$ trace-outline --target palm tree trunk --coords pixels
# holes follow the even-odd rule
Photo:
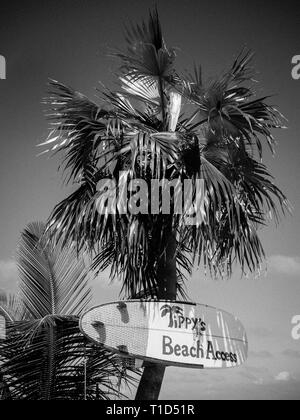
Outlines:
[[[170,228],[166,230],[164,242],[166,245],[165,251],[160,261],[158,268],[158,283],[159,287],[158,294],[158,299],[169,300],[176,300],[177,283],[176,274],[176,237],[170,225]],[[138,400],[158,400],[166,367],[164,365],[156,363],[147,363],[145,365],[143,374],[139,384],[135,399]]]

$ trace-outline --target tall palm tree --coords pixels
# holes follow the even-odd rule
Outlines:
[[[190,275],[194,264],[204,263],[214,275],[223,274],[230,275],[235,264],[239,264],[243,272],[257,270],[266,256],[257,233],[258,227],[268,222],[270,218],[279,219],[279,210],[285,211],[288,206],[286,198],[276,185],[262,160],[264,142],[274,151],[273,129],[282,128],[282,117],[276,109],[267,103],[267,97],[258,98],[255,94],[251,65],[252,53],[244,51],[238,55],[232,66],[218,78],[208,83],[203,82],[200,66],[191,73],[181,74],[175,69],[175,50],[167,46],[163,38],[157,11],[150,12],[149,21],[130,26],[126,29],[126,47],[113,53],[121,63],[118,74],[119,88],[115,91],[103,90],[101,103],[95,103],[71,88],[55,81],[50,81],[50,93],[46,101],[52,130],[46,142],[47,151],[61,152],[68,182],[74,183],[78,189],[55,207],[48,222],[48,228],[56,239],[69,243],[75,242],[79,250],[89,250],[94,256],[94,268],[101,270],[111,267],[111,279],[120,278],[123,286],[122,291],[126,297],[149,296],[156,298],[175,300],[177,295],[184,292],[183,286],[186,275]],[[114,211],[109,211],[107,191],[102,186],[110,186],[113,180],[121,197],[129,182],[142,179],[150,187],[152,180],[191,180],[195,209],[202,217],[192,224],[187,223],[187,213],[177,214],[174,210],[174,203],[180,198],[175,187],[171,195],[171,208],[169,214],[165,214],[161,196],[157,213],[145,212],[145,198],[140,197],[138,204],[143,211],[133,212],[120,201]],[[145,368],[136,398],[153,400],[158,397],[165,367],[152,363]],[[197,204],[196,185],[198,179],[203,180],[202,205]],[[125,190],[125,198],[131,199],[139,194],[137,185]]]
[[[16,298],[8,298],[4,294],[0,294],[0,313],[4,314],[7,322],[7,330],[6,339],[0,341],[0,382],[2,390],[2,399],[26,399],[41,400],[64,399],[74,400],[85,399],[108,399],[119,394],[115,383],[120,379],[125,379],[122,362],[118,357],[104,349],[88,344],[79,329],[78,317],[87,307],[92,295],[88,285],[89,271],[82,258],[78,258],[75,247],[62,249],[58,244],[55,249],[45,234],[45,226],[40,223],[29,224],[22,234],[18,251],[18,264],[20,275],[20,295]]]

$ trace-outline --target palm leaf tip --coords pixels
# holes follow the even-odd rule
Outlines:
[[[153,45],[156,51],[160,50],[163,46],[163,40],[161,26],[160,22],[157,8],[154,8],[154,10],[149,12],[149,18],[147,24],[144,20],[141,24],[133,24],[125,26],[125,38],[130,48],[134,47],[137,43],[149,44]]]

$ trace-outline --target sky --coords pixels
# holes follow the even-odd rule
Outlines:
[[[238,316],[247,330],[250,350],[248,361],[242,367],[231,370],[204,371],[179,368],[168,368],[163,384],[160,399],[300,399],[300,341],[292,338],[292,318],[300,312],[300,198],[299,194],[300,160],[300,80],[292,79],[292,57],[300,54],[299,34],[300,2],[271,0],[243,2],[234,0],[205,2],[201,0],[157,0],[157,4],[166,42],[177,48],[178,68],[191,68],[195,62],[202,65],[204,78],[208,80],[230,66],[237,53],[245,46],[255,52],[254,62],[259,82],[256,87],[258,95],[273,95],[269,102],[278,107],[288,120],[287,129],[276,133],[277,145],[275,158],[265,152],[264,161],[293,205],[293,215],[284,218],[278,228],[273,224],[259,232],[268,257],[267,268],[260,275],[241,278],[238,269],[230,280],[214,281],[200,269],[195,271],[187,286],[187,291],[194,301],[222,308]],[[6,58],[7,78],[0,81],[0,136],[1,142],[0,167],[0,288],[12,291],[16,290],[17,272],[14,258],[20,231],[31,221],[46,220],[54,206],[68,194],[68,188],[62,185],[57,160],[37,155],[41,150],[36,145],[47,138],[48,128],[42,98],[46,96],[48,79],[52,78],[69,85],[96,101],[95,88],[101,83],[112,87],[115,64],[107,55],[107,48],[122,45],[124,23],[141,20],[153,5],[153,1],[121,0],[86,0],[12,1],[0,4],[0,54]],[[93,281],[94,303],[102,303],[118,298],[120,283],[109,284],[107,272]]]

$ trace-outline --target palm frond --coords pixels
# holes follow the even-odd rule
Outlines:
[[[10,318],[6,330],[5,340],[0,340],[0,398],[5,399],[47,400],[58,399],[80,400],[85,399],[108,399],[122,396],[116,384],[121,381],[132,385],[139,374],[130,367],[124,370],[123,362],[119,357],[105,349],[88,343],[80,331],[78,315],[86,308],[91,298],[91,290],[87,283],[89,271],[73,247],[63,248],[58,244],[54,245],[45,232],[43,223],[31,223],[22,233],[18,251],[18,262],[20,273],[20,291],[19,303],[26,311],[26,317],[21,316],[22,311],[13,311],[16,305],[14,300],[1,295],[1,307]],[[9,314],[15,312],[15,319]]]
[[[163,126],[165,129],[165,123],[167,103],[166,89],[165,85],[174,73],[174,67],[175,53],[174,49],[168,49],[162,37],[161,27],[158,15],[157,10],[149,15],[148,25],[144,22],[140,25],[136,25],[126,29],[127,34],[126,38],[127,44],[127,48],[125,52],[119,51],[115,52],[114,56],[121,60],[121,70],[123,75],[125,74],[127,78],[130,77],[131,85],[135,84],[139,86],[140,82],[145,83],[145,78],[152,83],[156,83],[159,94],[161,115]],[[140,97],[139,93],[136,97]]]
[[[16,320],[21,320],[25,318],[26,316],[26,312],[20,300],[17,296],[0,291],[0,315],[4,316],[5,320],[9,322],[13,322]]]
[[[119,376],[126,380],[122,367],[122,361],[116,356],[106,350],[87,344],[79,330],[78,318],[69,316],[57,317],[42,321],[29,321],[10,326],[8,339],[1,346],[2,374],[9,386],[11,398],[17,400],[23,399],[30,400],[56,400],[109,399],[119,395],[113,379]],[[127,380],[132,380],[129,370]],[[34,328],[34,335],[31,333]]]
[[[129,75],[125,75],[120,78],[122,85],[121,87],[125,94],[134,99],[138,99],[147,104],[157,109],[160,104],[159,96],[159,92],[157,80],[155,80],[150,77],[145,76],[137,79],[134,77]]]
[[[59,314],[63,315],[78,314],[85,308],[91,297],[87,284],[88,276],[88,269],[85,265],[82,259],[78,259],[75,246],[61,249],[58,244],[55,250],[45,235],[45,226],[41,223],[33,223],[26,228],[22,234],[18,250],[18,266],[20,274],[20,284],[21,298],[24,305],[33,318],[37,319],[42,318],[50,314],[54,315]]]
[[[64,169],[69,171],[67,181],[84,182],[88,183],[93,192],[93,178],[97,161],[96,151],[101,141],[99,135],[106,132],[108,126],[101,120],[107,116],[107,112],[103,110],[80,93],[75,91],[71,88],[55,81],[50,81],[51,90],[49,96],[44,102],[49,107],[48,114],[52,129],[46,142],[41,144],[43,146],[50,146],[50,150],[55,153],[65,151],[66,155],[64,159]]]

